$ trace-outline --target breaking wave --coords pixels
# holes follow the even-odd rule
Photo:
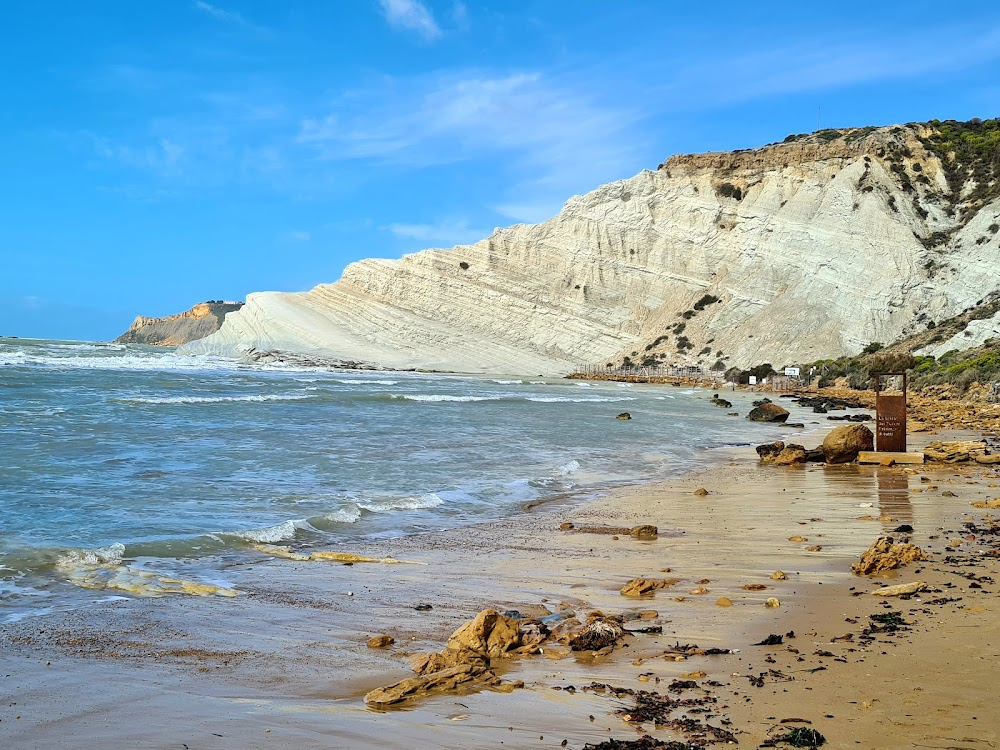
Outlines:
[[[577,398],[571,397],[528,397],[526,400],[534,402],[545,403],[563,403],[612,402],[633,401],[637,399],[631,397],[581,397]]]
[[[271,394],[269,395],[257,395],[214,397],[180,396],[162,397],[128,397],[115,400],[124,402],[154,404],[191,404],[214,403],[243,402],[288,401],[301,400],[311,398],[307,395],[289,395]]]
[[[461,402],[494,401],[503,400],[503,396],[463,396],[436,394],[420,394],[404,395],[394,394],[392,399],[401,399],[420,402]]]

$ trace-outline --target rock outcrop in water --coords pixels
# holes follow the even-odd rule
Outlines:
[[[892,341],[971,306],[1000,285],[997,267],[1000,159],[994,159],[995,122],[935,123],[826,131],[753,150],[672,157],[658,168],[569,200],[558,216],[540,224],[508,227],[473,245],[423,251],[395,260],[365,260],[349,265],[340,280],[302,293],[257,293],[216,332],[184,350],[255,358],[294,357],[386,367],[493,373],[559,374],[579,364],[698,364],[717,368],[806,361],[857,353],[869,341]],[[965,150],[964,133],[979,139],[975,151]]]
[[[240,302],[209,301],[195,305],[189,310],[179,314],[158,318],[137,317],[129,329],[115,340],[116,343],[133,343],[150,345],[177,346],[201,339],[219,330],[227,314],[239,310],[244,304]]]

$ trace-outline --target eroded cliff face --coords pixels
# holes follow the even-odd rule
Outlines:
[[[115,340],[116,343],[133,343],[150,345],[177,346],[203,338],[219,330],[227,314],[239,310],[244,304],[239,302],[229,302],[211,301],[194,305],[190,310],[179,314],[160,318],[137,317],[129,329]]]
[[[969,184],[957,195],[938,156],[923,146],[923,126],[824,132],[751,151],[672,157],[658,168],[569,200],[558,216],[541,224],[508,227],[473,245],[423,251],[395,261],[365,260],[348,266],[340,280],[299,294],[257,293],[215,333],[183,350],[258,357],[270,351],[385,367],[519,374],[560,374],[582,364],[658,362],[722,367],[799,362],[856,353],[870,341],[888,342],[966,308],[1000,286],[999,200]]]

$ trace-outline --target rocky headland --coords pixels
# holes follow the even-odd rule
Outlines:
[[[239,310],[244,303],[213,300],[197,304],[185,312],[169,316],[157,318],[138,316],[127,331],[115,339],[115,343],[129,343],[159,346],[177,346],[201,339],[219,330],[223,323],[227,314]]]

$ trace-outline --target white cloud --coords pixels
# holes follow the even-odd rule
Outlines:
[[[290,232],[288,236],[290,240],[297,242],[309,242],[311,239],[311,235],[308,231],[296,230],[291,232]]]
[[[433,15],[425,5],[418,0],[379,0],[384,17],[391,26],[397,29],[415,32],[428,41],[434,40],[442,36],[442,32]]]
[[[489,236],[490,232],[482,229],[470,228],[466,220],[451,220],[428,224],[414,224],[394,223],[385,228],[398,237],[415,240],[440,247],[449,247],[474,243]]]
[[[210,4],[201,0],[196,0],[193,4],[194,8],[222,22],[237,25],[248,25],[247,21],[237,12],[224,9]]]
[[[516,221],[535,221],[554,214],[569,195],[594,188],[611,179],[629,176],[636,168],[641,141],[630,131],[643,113],[615,107],[595,99],[581,82],[551,80],[534,71],[495,76],[475,71],[386,81],[376,89],[342,98],[331,113],[302,121],[297,140],[327,160],[369,160],[410,167],[424,167],[485,159],[509,187],[510,194],[497,209]]]

